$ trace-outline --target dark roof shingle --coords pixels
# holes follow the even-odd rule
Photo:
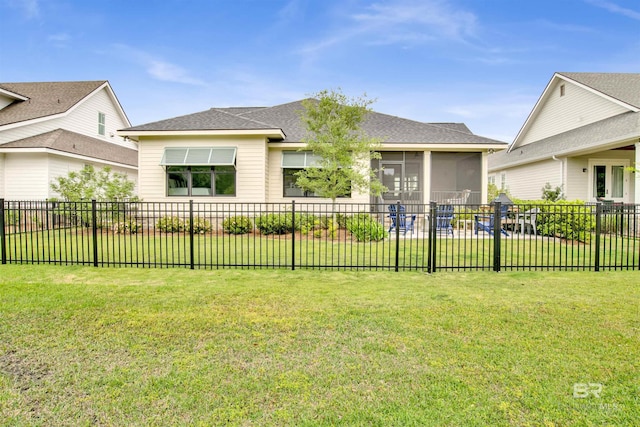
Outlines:
[[[5,83],[0,83],[0,88],[19,94],[30,99],[24,101],[16,101],[0,110],[0,126],[58,114],[66,112],[88,95],[108,81],[96,81],[60,82]]]
[[[283,142],[302,142],[307,134],[299,115],[304,111],[303,100],[269,107],[246,107],[216,108],[196,113],[128,128],[122,131],[159,131],[214,130],[281,129],[287,137]],[[425,123],[371,111],[362,124],[362,128],[369,136],[387,143],[471,144],[507,144],[507,143],[475,135],[462,123]]]
[[[0,149],[25,148],[46,148],[62,152],[90,157],[106,161],[137,167],[138,163],[138,153],[136,150],[114,144],[66,130],[61,129],[57,129],[52,131],[19,140],[10,142],[0,145]]]

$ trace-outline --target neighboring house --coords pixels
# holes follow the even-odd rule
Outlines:
[[[113,171],[125,173],[133,182],[137,181],[137,145],[117,135],[117,130],[131,125],[108,82],[104,81],[68,82],[0,83],[0,197],[9,200],[43,200],[57,195],[50,189],[50,184],[55,178],[82,169],[86,164],[98,168],[109,166]]]
[[[515,197],[523,199],[541,199],[542,189],[548,182],[553,188],[561,186],[567,199],[578,199],[590,202],[602,200],[630,203],[640,203],[640,186],[636,181],[637,174],[629,170],[640,165],[640,74],[620,73],[556,73],[548,84],[517,136],[507,149],[489,156],[489,181],[508,190]]]
[[[326,202],[306,193],[296,186],[295,171],[313,165],[313,156],[308,152],[303,152],[306,133],[300,118],[303,107],[302,100],[272,107],[214,108],[197,113],[124,129],[118,133],[139,143],[139,196],[146,201],[180,201],[187,200],[246,203],[303,201],[312,202]],[[382,160],[375,162],[374,167],[381,167],[380,178],[390,190],[379,199],[373,199],[367,194],[354,193],[339,202],[427,203],[436,198],[441,201],[470,193],[467,203],[479,203],[486,199],[487,151],[505,148],[506,143],[474,135],[464,124],[429,124],[373,112],[367,116],[362,126],[369,136],[382,140]]]

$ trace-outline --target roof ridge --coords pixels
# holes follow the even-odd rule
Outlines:
[[[265,126],[269,126],[268,127],[281,129],[281,127],[280,126],[276,126],[272,124],[264,122],[245,117],[242,115],[232,114],[219,108],[211,108],[211,110],[214,110],[218,112],[245,120]]]

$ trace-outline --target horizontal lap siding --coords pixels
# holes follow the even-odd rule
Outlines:
[[[101,90],[86,100],[68,115],[62,119],[58,127],[76,132],[108,142],[135,149],[136,145],[130,141],[125,142],[123,138],[116,135],[117,130],[125,128],[129,126],[122,118],[112,101],[106,90]],[[98,113],[101,112],[105,114],[105,135],[103,136],[98,134]]]
[[[44,153],[34,153],[30,154],[20,153],[16,153],[11,155],[6,156],[5,165],[6,186],[5,189],[5,199],[16,200],[44,200],[49,197],[48,164],[48,156]]]
[[[135,149],[136,145],[132,142],[125,142],[122,137],[115,136],[117,130],[129,126],[120,116],[106,91],[102,90],[85,100],[68,114],[62,117],[52,118],[6,130],[0,132],[0,144],[18,140],[59,129],[64,129],[127,147]],[[104,136],[98,135],[98,112],[106,113],[106,131]],[[109,137],[112,132],[114,137]]]
[[[558,83],[550,89],[550,95],[538,112],[534,120],[519,144],[524,145],[564,132],[584,126],[628,111],[629,110],[587,90],[565,81],[565,95],[561,97]]]
[[[506,170],[506,187],[512,196],[520,199],[529,200],[540,200],[542,197],[542,189],[548,181],[553,188],[561,185],[561,161],[550,160],[535,163],[520,167],[511,168]],[[500,171],[496,175],[497,184],[500,186]]]
[[[5,155],[2,153],[0,153],[0,198],[4,198],[5,196],[5,178],[4,180],[5,172]]]
[[[164,152],[165,147],[237,147],[236,170],[236,197],[195,197],[194,201],[201,201],[227,203],[256,203],[265,202],[266,194],[265,176],[266,172],[266,143],[263,137],[177,137],[155,138],[141,138],[139,145],[139,196],[146,201],[185,201],[190,197],[166,197],[166,176],[165,169],[160,165]]]

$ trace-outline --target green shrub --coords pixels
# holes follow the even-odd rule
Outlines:
[[[235,216],[224,219],[222,226],[224,231],[229,234],[246,234],[250,232],[253,228],[253,224],[250,218],[245,216]]]
[[[293,217],[291,213],[271,213],[269,214],[264,214],[256,218],[255,223],[258,230],[265,235],[275,234],[279,235],[291,232],[293,223],[292,222]]]
[[[550,201],[533,201],[531,207],[536,207],[541,209],[536,218],[538,233],[544,236],[559,237],[586,243],[590,242],[591,234],[595,227],[595,218],[590,209],[585,206],[585,202],[580,200],[568,201],[564,200]]]
[[[9,210],[5,210],[5,224],[8,225],[14,226],[19,224],[20,222],[20,211],[16,210],[8,209]]]
[[[382,224],[369,214],[361,213],[348,218],[346,222],[346,228],[359,242],[376,241],[384,239],[388,234],[383,224]]]
[[[156,224],[156,228],[163,232],[170,233],[183,231],[185,228],[185,224],[183,220],[179,217],[175,216],[164,216],[159,219]]]
[[[201,234],[212,231],[212,227],[210,221],[204,218],[200,217],[194,217],[193,222],[193,233]],[[185,230],[190,231],[191,227],[190,220],[187,220],[184,225]]]
[[[345,214],[341,213],[337,213],[335,214],[337,223],[337,227],[341,229],[346,229],[347,218],[348,219],[349,217]]]
[[[117,222],[113,225],[113,229],[114,233],[119,234],[136,234],[142,226],[132,217],[128,217],[123,221]]]

